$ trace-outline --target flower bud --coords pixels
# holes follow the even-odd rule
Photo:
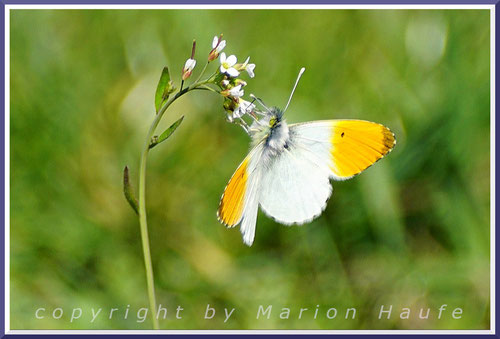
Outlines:
[[[223,107],[228,113],[232,113],[236,108],[236,104],[233,99],[227,98],[224,100]]]
[[[245,87],[247,84],[244,80],[237,78],[234,82],[236,86],[241,85],[243,87]]]
[[[184,68],[182,70],[182,80],[184,80],[188,79],[191,75],[194,68],[196,64],[196,60],[192,59],[188,59],[185,64]]]
[[[167,84],[166,89],[165,87],[164,97],[168,97],[171,94],[177,90],[175,89],[177,89],[172,80],[170,80]]]
[[[208,62],[210,62],[214,60],[219,57],[220,52],[224,49],[226,45],[226,41],[222,39],[222,33],[219,37],[215,36],[213,40],[212,46],[212,50],[210,52],[208,56]]]
[[[196,65],[196,60],[194,60],[194,57],[196,45],[196,41],[194,39],[193,42],[191,56],[186,62],[183,69],[182,70],[182,80],[184,80],[188,79],[191,75],[193,70]]]

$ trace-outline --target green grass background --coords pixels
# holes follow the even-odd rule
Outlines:
[[[217,222],[216,213],[222,189],[249,149],[249,139],[239,127],[225,122],[221,98],[209,92],[190,93],[173,105],[164,118],[159,132],[184,114],[185,121],[170,140],[152,150],[148,165],[147,190],[150,235],[158,303],[168,308],[167,319],[160,322],[162,329],[489,329],[490,153],[490,13],[486,10],[12,10],[10,17],[10,273],[10,320],[12,329],[151,329],[151,319],[137,323],[137,310],[148,305],[138,221],[122,195],[122,169],[129,164],[135,191],[140,153],[148,127],[154,118],[154,92],[163,66],[168,65],[177,84],[193,39],[197,39],[198,72],[206,59],[213,36],[223,32],[228,44],[225,51],[243,60],[249,55],[256,66],[256,78],[249,79],[245,94],[254,93],[269,104],[284,107],[299,68],[307,67],[286,117],[291,122],[337,118],[358,118],[383,123],[395,132],[398,142],[393,152],[361,175],[347,182],[333,182],[334,192],[323,215],[308,225],[285,228],[259,213],[255,244],[250,249],[242,243],[238,228],[229,230]],[[255,319],[258,305],[274,305],[271,319]],[[379,305],[394,305],[391,319],[378,320]],[[213,320],[202,319],[208,303],[218,310]],[[79,306],[85,311],[81,319],[70,322],[71,310]],[[333,320],[326,319],[324,312],[334,306],[340,314]],[[57,321],[49,315],[56,307],[63,307],[64,316]],[[103,308],[101,316],[91,324],[90,308]],[[356,319],[343,319],[348,306],[357,308]],[[299,308],[315,309],[321,308],[316,320],[310,310],[298,319]],[[432,309],[428,320],[417,319],[421,307]],[[231,319],[224,324],[223,307],[236,309]],[[292,309],[288,321],[278,318],[281,307]],[[410,319],[398,318],[402,307],[412,308]],[[45,319],[37,320],[34,314],[38,307],[46,308]],[[463,308],[462,320],[451,318],[452,309]],[[174,318],[177,305],[184,307],[181,321]],[[443,304],[449,305],[439,320],[437,310]],[[130,305],[129,319],[123,319],[126,306]],[[109,320],[109,308],[119,309]]]

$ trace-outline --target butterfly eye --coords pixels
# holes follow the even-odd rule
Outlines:
[[[271,128],[275,126],[277,121],[276,117],[272,117],[269,122],[269,125]]]

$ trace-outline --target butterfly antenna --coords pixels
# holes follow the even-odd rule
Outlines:
[[[294,86],[291,93],[288,101],[286,106],[283,111],[283,113],[286,112],[287,109],[290,103],[296,88],[301,77],[305,70],[304,66],[303,68],[302,66],[301,70],[300,70]]]
[[[256,97],[252,94],[250,94],[250,97],[255,100],[263,107],[269,112],[271,112],[271,110],[263,103],[261,99]]]

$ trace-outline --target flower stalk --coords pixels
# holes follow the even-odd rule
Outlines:
[[[239,118],[244,114],[250,113],[254,106],[240,98],[244,94],[242,87],[247,84],[243,80],[234,78],[240,74],[233,67],[236,63],[236,57],[232,55],[226,60],[225,53],[221,54],[221,65],[217,71],[204,80],[200,80],[203,76],[211,61],[215,60],[226,44],[221,35],[213,39],[212,50],[209,54],[207,62],[194,83],[183,89],[184,81],[189,79],[196,64],[194,56],[196,46],[194,40],[190,58],[186,62],[181,73],[181,86],[175,95],[170,96],[177,90],[170,79],[170,75],[167,67],[164,68],[155,94],[155,105],[156,115],[148,130],[140,158],[139,173],[138,197],[137,204],[131,190],[129,181],[128,166],[124,172],[124,191],[126,199],[139,216],[140,231],[146,275],[147,291],[154,329],[159,329],[159,321],[154,315],[157,307],[154,282],[153,268],[148,230],[146,204],[146,174],[149,151],[172,135],[182,122],[184,117],[180,118],[158,137],[155,133],[158,126],[166,111],[175,101],[188,92],[195,90],[207,90],[223,96],[227,102],[231,102],[230,106],[224,105],[229,117],[232,113]],[[246,63],[239,67],[244,70],[247,66],[248,58]],[[253,68],[249,74],[253,76]],[[208,85],[216,86],[215,88]]]
[[[206,84],[208,81],[202,81],[194,84],[180,91],[174,96],[168,100],[160,110],[156,116],[148,131],[141,155],[139,171],[139,194],[138,198],[139,206],[139,220],[145,267],[147,284],[148,296],[150,307],[153,313],[156,312],[156,301],[153,270],[147,222],[146,205],[146,177],[147,161],[149,153],[151,140],[164,114],[173,102],[188,92]],[[154,316],[152,316],[154,329],[159,329],[158,319]]]

